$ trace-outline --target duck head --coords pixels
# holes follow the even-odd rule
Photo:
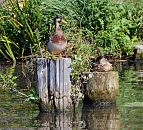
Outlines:
[[[63,16],[56,16],[54,19],[55,24],[58,23],[66,23],[64,24],[68,23],[61,17]]]
[[[55,29],[55,33],[57,29],[58,31],[60,28],[60,23],[67,23],[65,22],[67,21],[63,20],[62,16],[56,16],[54,19]]]

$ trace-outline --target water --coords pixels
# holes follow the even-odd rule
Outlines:
[[[133,64],[129,64],[125,62],[122,66],[119,73],[120,77],[120,95],[119,95],[117,103],[118,109],[120,112],[120,125],[121,129],[126,130],[139,130],[143,129],[143,108],[143,70],[143,62],[141,61],[137,62],[139,63]]]
[[[53,114],[51,113],[43,114],[39,113],[37,105],[25,101],[26,97],[19,95],[10,90],[11,86],[8,88],[0,88],[0,129],[7,130],[14,130],[18,129],[27,130],[32,130],[36,129],[41,130],[139,130],[143,129],[143,88],[143,65],[141,61],[135,64],[130,64],[126,62],[122,62],[115,65],[115,69],[118,70],[120,79],[120,93],[117,100],[116,106],[105,108],[93,108],[88,106],[80,105],[80,106],[75,114],[71,113],[65,113],[61,114],[57,113]],[[18,76],[17,83],[17,89],[23,93],[28,94],[32,86],[34,86],[33,79],[33,75],[32,70],[34,69],[29,66],[19,65],[14,69],[8,66],[1,66],[1,70],[0,72],[4,71],[8,75],[13,74]]]

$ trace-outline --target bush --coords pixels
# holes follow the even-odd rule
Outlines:
[[[0,15],[1,24],[0,25],[1,36],[5,36],[18,45],[19,49],[15,48],[15,46],[11,45],[13,52],[15,56],[20,57],[23,55],[29,55],[31,52],[31,48],[33,53],[39,53],[40,46],[45,46],[47,43],[49,35],[53,32],[53,24],[52,17],[56,15],[61,15],[68,21],[68,25],[62,27],[68,37],[69,42],[74,42],[78,44],[75,33],[81,33],[77,30],[82,30],[82,36],[80,37],[83,44],[90,44],[95,47],[94,51],[97,47],[101,49],[101,53],[106,54],[116,55],[127,54],[131,54],[132,48],[137,41],[141,40],[143,36],[142,29],[143,17],[142,19],[143,9],[143,1],[139,0],[134,2],[127,1],[119,2],[121,1],[103,0],[102,1],[96,0],[37,0],[27,1],[23,4],[21,3],[13,2],[13,0],[7,0],[8,4],[7,4],[1,8]],[[1,46],[4,46],[1,41]]]
[[[18,51],[16,47],[12,48],[13,52],[16,55],[14,56],[20,57],[23,55],[28,55],[32,53],[30,52],[37,53],[38,53],[39,49],[39,45],[40,46],[44,45],[44,42],[47,41],[48,37],[48,32],[50,17],[47,15],[43,15],[43,11],[42,13],[40,8],[41,2],[41,0],[24,1],[26,2],[24,4],[12,1],[13,0],[7,0],[8,3],[6,4],[2,7],[3,9],[0,14],[0,18],[1,22],[0,27],[1,27],[0,32],[1,30],[1,38],[3,35],[5,36],[12,40],[15,44],[16,43],[19,48],[19,50]]]
[[[91,33],[90,38],[94,39],[94,43],[96,43],[96,46],[102,48],[104,54],[106,54],[119,55],[123,53],[127,54],[131,54],[132,50],[132,48],[136,42],[142,38],[142,33],[140,33],[140,28],[142,28],[142,22],[143,20],[141,16],[142,12],[142,1],[136,2],[131,3],[126,1],[121,3],[122,2],[114,2],[111,0],[101,0],[103,1],[95,0],[83,0],[85,1],[80,0],[76,0],[78,18],[80,22],[80,27],[83,27],[85,31],[85,35],[86,35],[88,30]]]

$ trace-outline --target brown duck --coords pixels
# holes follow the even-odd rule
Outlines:
[[[67,45],[67,40],[63,32],[60,27],[60,23],[64,22],[65,24],[65,22],[62,18],[61,16],[56,16],[54,19],[55,26],[55,30],[53,35],[49,38],[48,47],[49,52],[53,54],[59,54],[63,51],[64,51]]]
[[[99,64],[94,64],[93,69],[95,71],[101,72],[105,72],[113,70],[112,64],[108,62],[109,61],[105,58],[101,58],[103,59],[100,59]]]

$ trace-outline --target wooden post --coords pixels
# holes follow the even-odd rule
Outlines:
[[[36,61],[36,73],[37,71],[36,77],[37,85],[36,89],[39,97],[41,101],[40,104],[40,110],[41,112],[50,111],[56,111],[54,110],[65,111],[70,110],[70,109],[72,105],[71,96],[71,83],[70,78],[71,66],[71,60],[70,58],[66,58],[56,59],[57,60],[52,59],[38,58]]]
[[[93,104],[97,106],[99,105],[100,106],[106,106],[111,104],[109,103],[115,103],[116,101],[116,100],[118,93],[119,89],[119,85],[118,72],[112,71],[108,71],[110,72],[95,72],[88,74],[93,76],[89,79],[87,83],[86,87],[84,91],[85,99],[86,104],[87,102]]]

